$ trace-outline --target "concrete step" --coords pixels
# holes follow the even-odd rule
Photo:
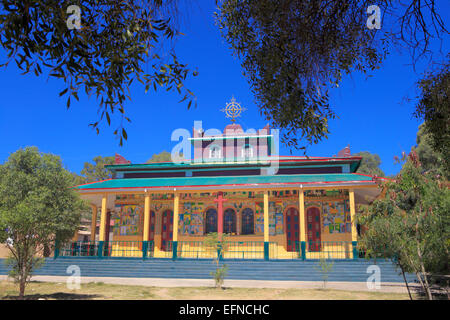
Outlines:
[[[71,258],[46,259],[44,266],[36,271],[35,275],[50,275],[69,276],[66,272],[68,265],[79,265],[82,276],[109,277],[140,277],[210,279],[211,274],[217,267],[212,260],[179,259],[174,261],[170,259],[149,259],[145,260],[137,258],[132,259],[116,258],[106,258],[102,259],[70,257]],[[220,265],[227,264],[229,268],[227,279],[272,280],[321,281],[322,277],[319,271],[317,261],[303,261],[299,260],[279,261],[249,260],[228,260],[220,262]],[[328,281],[366,281],[369,276],[366,272],[367,268],[375,261],[359,260],[342,261],[336,260],[329,275]],[[376,264],[381,268],[381,281],[392,282],[403,282],[403,278],[399,274],[391,262],[379,260]],[[5,274],[9,271],[0,260],[0,274]],[[408,280],[412,281],[414,277],[408,274]]]

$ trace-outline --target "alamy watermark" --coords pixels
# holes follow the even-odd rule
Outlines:
[[[278,172],[279,160],[279,130],[265,128],[257,130],[253,129],[242,130],[238,127],[231,128],[227,127],[224,132],[214,128],[204,130],[202,126],[202,121],[194,121],[193,136],[190,130],[183,128],[176,129],[172,132],[171,141],[178,142],[171,150],[171,161],[178,164],[190,161],[194,163],[210,162],[231,163],[253,161],[263,164],[268,164],[261,171],[261,175],[274,175]],[[193,155],[192,160],[187,159]]]
[[[77,30],[81,29],[81,10],[79,6],[75,5],[71,5],[67,8],[66,13],[70,15],[66,21],[66,24],[69,30],[77,29]]]
[[[370,5],[367,9],[367,14],[371,14],[370,15],[367,20],[366,24],[368,29],[373,30],[373,29],[377,29],[377,30],[381,29],[381,11],[378,5]]]
[[[367,273],[371,275],[367,278],[366,284],[368,289],[371,290],[377,290],[381,288],[381,270],[379,266],[375,265],[371,265],[367,267],[366,272]]]
[[[81,286],[80,287],[81,279],[81,270],[79,266],[77,265],[71,265],[67,267],[66,272],[68,274],[70,274],[66,281],[67,288],[70,290],[79,290]]]

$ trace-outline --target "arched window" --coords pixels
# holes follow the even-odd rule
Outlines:
[[[222,151],[220,147],[216,145],[212,145],[209,149],[209,158],[216,159],[218,159],[222,157]]]
[[[223,232],[227,234],[236,233],[236,213],[234,209],[230,208],[226,209],[224,212],[223,220],[224,218]]]
[[[254,234],[254,214],[253,210],[249,208],[245,208],[242,212],[241,216],[242,220],[242,230],[241,234],[244,235],[250,234]]]
[[[215,232],[217,232],[217,213],[216,209],[212,208],[211,208],[207,210],[205,214],[205,234]]]
[[[242,158],[252,158],[253,156],[253,147],[251,145],[247,144],[242,147],[241,154]]]

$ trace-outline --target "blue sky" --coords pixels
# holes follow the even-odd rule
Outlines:
[[[242,74],[239,60],[232,56],[228,46],[221,37],[213,19],[214,1],[199,1],[197,5],[192,5],[189,15],[183,23],[183,32],[185,36],[178,40],[176,49],[179,60],[199,70],[199,76],[188,81],[187,85],[198,97],[198,108],[187,110],[187,104],[179,103],[180,97],[176,94],[163,91],[144,93],[144,88],[138,85],[132,88],[132,101],[126,103],[125,109],[132,121],[127,127],[128,139],[121,148],[113,134],[116,122],[110,127],[103,125],[99,136],[87,125],[97,119],[97,104],[95,98],[80,97],[80,102],[73,103],[68,111],[65,107],[66,100],[57,96],[64,87],[62,82],[44,77],[37,77],[33,74],[22,75],[12,62],[8,68],[0,68],[0,136],[0,163],[4,162],[11,153],[25,146],[36,146],[42,151],[60,155],[68,170],[80,172],[85,162],[98,155],[106,156],[118,153],[135,163],[143,163],[155,153],[165,150],[170,151],[176,143],[170,140],[172,131],[178,128],[192,129],[195,120],[202,120],[204,129],[213,128],[223,129],[230,122],[221,111],[232,95],[247,109],[238,122],[246,129],[263,127],[266,123],[255,104],[249,85]],[[392,161],[394,156],[409,150],[414,145],[419,122],[413,118],[414,102],[403,102],[406,96],[413,97],[415,92],[415,82],[423,69],[413,70],[407,53],[393,52],[384,63],[382,67],[369,78],[357,73],[348,78],[332,94],[332,103],[339,118],[331,121],[329,138],[307,149],[310,156],[332,156],[349,143],[352,152],[369,151],[380,155],[382,162],[381,168],[388,174],[394,174],[401,168]],[[448,25],[450,7],[448,3],[442,13]],[[289,156],[290,150],[281,145],[280,154]],[[441,51],[449,52],[448,37]],[[292,150],[294,155],[302,155],[301,151]],[[0,51],[0,60],[4,60],[4,52]]]

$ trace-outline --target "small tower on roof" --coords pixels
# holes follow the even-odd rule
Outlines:
[[[227,125],[221,134],[209,134],[202,129],[193,129],[193,138],[191,139],[194,145],[194,161],[201,162],[228,162],[255,161],[261,159],[265,159],[270,156],[271,148],[270,148],[273,141],[273,137],[270,133],[270,128],[268,124],[263,128],[258,130],[252,129],[244,131],[241,125],[236,123],[236,118],[240,117],[245,108],[240,105],[233,96],[230,102],[221,111],[226,114],[226,118],[230,118],[232,123]]]

